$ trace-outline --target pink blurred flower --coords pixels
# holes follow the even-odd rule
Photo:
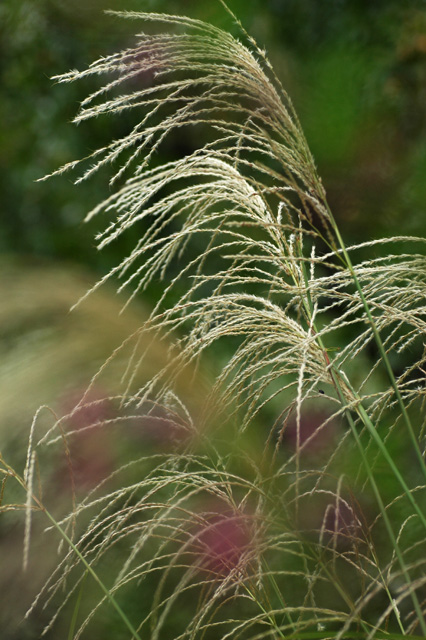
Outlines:
[[[83,395],[81,391],[74,391],[61,399],[62,424],[67,440],[68,453],[64,451],[64,457],[58,468],[57,473],[67,485],[85,489],[92,488],[111,474],[115,467],[116,457],[114,453],[110,434],[104,422],[117,416],[111,401],[98,390],[94,390],[82,401]]]
[[[246,514],[235,511],[229,508],[223,509],[218,505],[210,511],[199,515],[200,523],[193,535],[193,553],[196,557],[196,562],[201,569],[219,578],[227,577],[233,572],[243,571],[247,569],[255,547],[254,543],[253,518]]]
[[[167,451],[176,447],[187,444],[193,432],[189,425],[178,415],[167,410],[164,407],[157,405],[147,413],[139,416],[134,416],[130,419],[128,432],[133,436],[143,441],[144,443]]]
[[[111,400],[98,389],[93,389],[84,397],[82,390],[75,390],[63,397],[60,402],[60,407],[61,413],[64,417],[64,421],[68,430],[82,430],[90,428],[94,430],[101,428],[103,422],[114,417],[116,413],[113,407]]]
[[[319,456],[327,454],[334,446],[339,433],[339,425],[335,419],[330,419],[329,415],[323,411],[313,409],[302,413],[299,426],[295,418],[291,419],[283,428],[280,437],[284,446],[291,448],[294,452],[298,447],[302,455],[311,457],[314,456]]]

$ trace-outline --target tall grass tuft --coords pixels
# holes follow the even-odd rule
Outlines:
[[[97,239],[99,250],[128,232],[138,239],[132,251],[96,285],[117,277],[130,302],[144,290],[158,294],[148,321],[129,339],[132,349],[123,382],[119,416],[101,423],[106,431],[119,424],[123,438],[132,419],[142,432],[140,450],[76,501],[70,513],[55,519],[40,500],[35,475],[39,451],[49,444],[71,440],[59,418],[39,440],[32,431],[25,473],[21,476],[3,463],[3,473],[11,475],[27,490],[27,529],[24,563],[31,562],[30,525],[34,509],[43,512],[64,543],[56,568],[33,604],[55,602],[55,612],[46,629],[66,619],[70,638],[93,637],[93,629],[102,628],[102,637],[247,639],[280,638],[397,638],[426,636],[425,418],[424,413],[426,264],[422,238],[383,238],[348,247],[343,240],[292,103],[263,52],[235,18],[241,39],[204,22],[180,16],[119,12],[116,16],[162,27],[138,35],[135,47],[98,59],[86,71],[72,71],[56,78],[61,83],[101,76],[105,82],[83,101],[75,122],[108,115],[136,122],[126,136],[55,172],[79,170],[76,183],[111,165],[110,195],[86,216],[107,220]],[[170,347],[168,363],[134,393],[134,378],[144,365],[144,335],[155,335]],[[190,130],[202,143],[181,157],[158,161],[157,152]],[[90,403],[89,392],[78,407]]]

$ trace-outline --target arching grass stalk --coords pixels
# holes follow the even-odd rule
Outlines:
[[[383,363],[391,385],[393,389],[417,457],[423,474],[426,480],[426,464],[422,454],[408,413],[399,389],[387,354],[376,323],[372,314],[367,300],[365,296],[345,244],[333,215],[326,200],[325,199],[324,205],[327,209],[331,225],[335,234],[343,255],[344,259],[362,303]]]
[[[339,382],[338,372],[328,358],[326,348],[320,335],[317,334],[317,340],[328,361],[329,371],[340,402],[345,410],[345,414],[358,448],[390,539],[405,579],[408,585],[412,582],[388,516],[370,465],[359,437],[356,427]],[[340,233],[329,208],[328,209],[333,226],[349,270],[355,284],[370,324],[390,381],[397,397],[398,402],[423,472],[426,478],[426,467],[407,412],[400,393],[381,338],[349,256]],[[355,409],[384,456],[393,472],[424,526],[426,527],[426,518],[413,496],[362,404],[361,399],[349,383],[349,387],[354,395],[359,401]],[[426,637],[426,624],[417,595],[414,590],[410,593],[422,631]],[[399,626],[404,634],[400,617],[396,616]],[[306,273],[302,262],[302,268],[306,279]],[[312,310],[308,307],[310,315]]]
[[[412,582],[408,570],[405,563],[384,504],[370,465],[359,437],[350,409],[347,404],[343,391],[340,384],[338,375],[333,364],[329,362],[329,371],[340,402],[343,408],[362,459],[367,475],[378,505],[390,539],[405,579],[409,586]],[[368,415],[362,406],[360,398],[360,404],[355,408],[368,430],[373,436],[380,449],[384,454],[392,470],[399,481],[411,503],[419,516],[423,524],[426,526],[426,520],[420,509],[378,434]],[[410,593],[422,631],[426,637],[426,624],[417,595],[414,590]],[[317,339],[320,346],[326,355],[326,349],[321,338],[318,334]],[[404,630],[399,616],[396,615],[397,620],[403,634]]]
[[[313,325],[314,334],[317,342],[324,354],[333,384],[341,404],[344,409],[345,415],[360,453],[367,475],[378,505],[390,539],[405,579],[409,586],[412,582],[396,538],[373,473],[363,447],[352,416],[339,381],[339,374],[334,365],[328,358],[327,351],[321,336],[317,332]],[[364,424],[385,457],[392,471],[399,482],[421,521],[426,529],[426,519],[390,455],[385,445],[376,430],[362,404],[361,399],[349,383],[350,390],[358,401],[355,409]],[[423,632],[426,636],[426,624],[416,592],[412,590],[410,594]],[[312,300],[307,286],[307,300],[303,298],[304,308],[311,319],[313,315]],[[405,633],[399,615],[395,615],[402,632]],[[302,262],[302,269],[305,281],[307,285],[307,278],[304,262]],[[386,588],[388,595],[390,595],[388,589]]]
[[[346,592],[338,579],[335,578],[328,569],[326,563],[321,563],[322,569],[341,597],[351,611],[356,614],[356,611],[353,603],[350,597]],[[395,610],[396,608],[388,588],[383,579],[383,586],[390,602],[391,602],[402,633],[405,637],[405,631],[400,620],[399,616]],[[366,623],[362,619],[361,615],[359,615],[357,622],[363,629],[365,634],[364,639],[370,632]],[[339,639],[345,637],[345,633],[339,635]]]
[[[385,444],[376,429],[362,403],[362,400],[356,390],[353,388],[348,379],[344,380],[353,395],[356,402],[355,410],[358,414],[361,420],[386,460],[392,472],[398,481],[423,525],[426,529],[426,517],[422,510],[418,504],[389,452]],[[341,387],[339,383],[340,373],[335,366],[330,360],[327,353],[327,349],[321,336],[316,327],[313,318],[313,305],[310,293],[305,263],[301,261],[301,268],[306,288],[306,297],[302,298],[304,307],[308,322],[312,324],[313,334],[318,345],[324,354],[324,358],[332,380],[333,385],[338,395],[340,403],[345,410],[346,416],[350,415],[350,409],[347,404]],[[415,444],[421,459],[423,461],[413,430],[411,429]],[[352,424],[350,424],[352,431],[355,426],[351,417]],[[424,462],[421,468],[424,469]],[[369,467],[371,474],[372,472],[371,467]],[[379,333],[378,336],[381,342]]]
[[[55,529],[58,531],[62,538],[74,552],[84,566],[87,572],[93,578],[130,632],[135,640],[142,640],[140,636],[110,591],[105,585],[98,575],[87,561],[73,542],[64,530],[52,515],[32,492],[30,498],[36,505],[39,510],[44,513]],[[10,476],[14,477],[16,480],[27,493],[28,489],[26,484],[16,471],[13,469],[0,457],[1,462],[4,464]]]
[[[389,465],[392,471],[417,514],[424,527],[426,528],[426,517],[418,504],[389,452],[362,404],[362,400],[352,386],[348,380],[346,383],[356,399],[357,403],[354,409],[357,413]],[[329,363],[329,369],[332,380],[340,401],[346,412],[350,411],[343,394],[338,378],[338,373],[332,363]],[[317,335],[318,343],[326,354],[326,349],[320,336]]]
[[[393,530],[371,468],[367,458],[349,408],[348,408],[341,388],[337,378],[333,371],[332,375],[336,390],[339,396],[339,400],[345,408],[345,414],[363,461],[368,477],[371,486],[381,513],[390,539],[405,579],[409,586],[412,582],[410,576]],[[424,635],[426,636],[426,624],[416,592],[413,589],[410,593],[418,618],[420,626]],[[401,620],[399,616],[396,616],[399,625],[403,632]],[[408,492],[407,495],[412,496],[407,487]],[[417,512],[418,507],[414,504]]]

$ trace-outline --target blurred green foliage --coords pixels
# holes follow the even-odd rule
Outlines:
[[[400,233],[423,235],[425,228],[426,121],[424,108],[426,89],[426,11],[424,2],[329,0],[326,4],[310,0],[230,0],[229,4],[250,34],[266,49],[276,71],[294,101],[328,192],[330,203],[349,242]],[[3,0],[0,6],[0,89],[0,173],[2,200],[0,223],[0,250],[77,261],[103,272],[134,245],[134,237],[100,254],[94,250],[94,236],[98,221],[88,228],[81,224],[86,212],[109,192],[107,172],[75,188],[68,176],[39,184],[36,180],[66,162],[82,156],[128,131],[127,118],[102,118],[77,127],[68,124],[77,111],[79,102],[93,87],[93,79],[86,84],[54,86],[50,77],[73,68],[83,68],[96,58],[134,43],[134,31],[141,28],[140,23],[120,20],[104,13],[104,8],[180,12],[238,31],[219,2],[172,0],[89,0]],[[164,150],[169,156],[196,145],[188,130],[182,139]]]

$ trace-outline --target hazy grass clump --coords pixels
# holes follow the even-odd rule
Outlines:
[[[78,170],[77,183],[105,166],[112,167],[110,195],[86,216],[106,221],[97,238],[99,250],[132,229],[137,241],[132,251],[102,279],[118,278],[129,302],[144,290],[157,291],[157,300],[147,321],[122,346],[132,345],[116,416],[84,427],[124,430],[136,422],[142,435],[139,449],[74,502],[71,512],[57,518],[45,509],[34,479],[40,450],[59,442],[68,452],[78,429],[69,429],[61,417],[39,438],[34,424],[23,477],[4,464],[4,474],[12,474],[26,490],[27,516],[25,562],[30,561],[31,510],[42,510],[64,543],[57,566],[33,606],[54,602],[55,613],[47,628],[66,622],[70,638],[89,637],[98,628],[107,638],[109,625],[122,625],[133,638],[393,638],[426,636],[424,404],[425,261],[422,238],[381,238],[348,248],[343,241],[293,106],[261,49],[240,26],[242,41],[214,26],[185,17],[142,13],[119,13],[121,17],[146,22],[148,33],[140,33],[133,48],[99,59],[83,72],[72,71],[55,79],[60,83],[101,75],[104,83],[83,102],[74,122],[105,115],[136,119],[128,135],[57,171]],[[135,389],[135,380],[145,364],[147,334],[169,345],[168,363],[147,382]],[[201,144],[182,157],[158,163],[157,150],[186,131],[194,131]],[[90,403],[90,389],[74,411]],[[152,33],[151,22],[167,30]]]

